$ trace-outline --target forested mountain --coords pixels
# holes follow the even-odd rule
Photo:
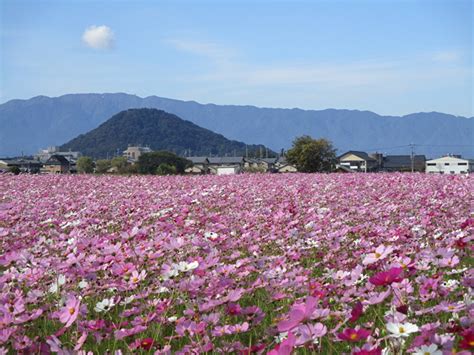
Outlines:
[[[98,127],[85,134],[82,134],[61,146],[62,150],[80,151],[85,155],[97,158],[104,158],[126,149],[129,144],[148,146],[153,150],[164,150],[171,151],[179,155],[192,155],[196,156],[211,155],[237,155],[244,156],[247,149],[250,157],[261,153],[266,154],[265,146],[258,145],[247,145],[241,142],[230,140],[221,135],[200,127],[191,122],[183,120],[175,115],[161,110],[141,108],[125,110],[115,115]],[[274,153],[269,151],[270,155]]]
[[[381,116],[369,111],[345,110],[330,109],[317,111],[313,110],[260,108],[252,106],[227,106],[175,100],[152,96],[144,98],[122,93],[114,94],[71,94],[53,98],[41,96],[26,100],[13,100],[0,105],[0,156],[34,153],[42,147],[61,144],[96,127],[118,112],[131,108],[156,108],[164,110],[229,138],[248,143],[259,143],[278,151],[282,148],[289,148],[293,139],[305,133],[316,138],[325,137],[333,141],[340,153],[346,150],[377,150],[383,153],[394,154],[409,153],[409,143],[418,144],[415,153],[436,156],[447,153],[457,153],[467,157],[474,157],[474,118],[459,117],[436,112],[411,114],[402,117],[388,116]]]

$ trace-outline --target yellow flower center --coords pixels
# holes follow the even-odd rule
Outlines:
[[[380,258],[381,256],[381,254],[376,252],[375,254],[375,258]]]
[[[399,327],[399,333],[403,334],[404,332],[405,334],[405,330],[404,327]]]
[[[356,340],[357,339],[357,335],[358,334],[354,333],[350,335],[350,339],[352,340]]]
[[[68,310],[70,315],[73,315],[75,313],[75,309],[73,308],[69,308],[69,310]]]
[[[138,283],[139,279],[137,277],[133,277],[132,280],[133,283]]]

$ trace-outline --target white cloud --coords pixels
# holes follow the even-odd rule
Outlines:
[[[213,62],[218,65],[223,65],[232,61],[236,54],[234,50],[227,48],[221,46],[216,43],[208,41],[185,40],[183,39],[168,39],[164,41],[164,42],[172,46],[177,50],[204,57],[206,57]]]
[[[98,26],[93,25],[87,28],[84,32],[82,36],[82,40],[87,46],[96,49],[109,49],[113,48],[115,39],[113,31],[109,27],[104,25]]]
[[[448,63],[449,62],[456,62],[459,58],[460,60],[460,55],[458,52],[452,51],[442,51],[435,53],[432,57],[433,61],[438,62]]]

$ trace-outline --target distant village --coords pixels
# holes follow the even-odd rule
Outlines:
[[[425,155],[384,155],[380,153],[369,153],[361,151],[348,151],[338,156],[335,171],[345,173],[396,172],[422,172],[434,174],[468,174],[474,172],[474,159],[463,159],[460,155],[449,155],[427,160]],[[210,174],[219,175],[239,174],[245,172],[276,173],[292,173],[297,172],[297,168],[288,162],[283,152],[276,157],[272,158],[265,157],[253,158],[242,156],[225,157],[207,156],[190,156],[185,158],[192,162],[192,165],[185,170],[185,174],[198,175]],[[0,172],[8,172],[15,168],[20,173],[45,174],[68,174],[77,173],[77,160],[83,155],[79,152],[69,151],[60,151],[58,147],[53,146],[40,150],[35,156],[15,158],[0,158]],[[142,154],[152,152],[149,147],[139,146],[129,146],[122,154],[130,164],[135,164]],[[112,166],[106,173],[117,173]]]

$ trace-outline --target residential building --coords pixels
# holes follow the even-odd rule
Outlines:
[[[132,162],[136,162],[142,154],[152,152],[152,151],[149,147],[137,146],[133,146],[129,145],[127,149],[123,152],[123,156],[127,158],[128,161]]]
[[[468,174],[474,172],[474,159],[464,159],[459,156],[445,156],[439,158],[426,161],[426,173],[449,174]]]
[[[339,165],[347,167],[357,172],[366,172],[377,171],[379,166],[379,161],[365,152],[359,151],[349,151],[337,157]]]
[[[52,155],[44,164],[42,169],[41,170],[42,173],[57,174],[61,174],[68,173],[72,172],[72,164],[67,158],[62,155]]]
[[[274,171],[280,173],[293,173],[298,171],[296,167],[288,162],[285,156],[279,156],[277,160],[274,165]]]
[[[208,157],[209,165],[209,173],[218,175],[217,174],[221,175],[228,174],[236,174],[242,172],[244,164],[244,159],[241,155],[240,157]]]
[[[193,163],[194,164],[190,167],[185,169],[185,173],[190,174],[208,174],[209,172],[209,161],[207,157],[187,157],[185,158]]]
[[[51,146],[45,149],[41,149],[35,156],[35,158],[44,163],[45,162],[53,155],[61,155],[65,157],[70,161],[72,160],[75,161],[82,155],[80,152],[76,151],[60,151],[58,146]]]
[[[20,172],[27,173],[39,173],[42,165],[38,160],[21,158],[7,158],[3,159],[0,159],[0,172],[6,172],[10,171],[14,167],[18,167],[20,170]]]
[[[382,158],[382,163],[380,167],[380,171],[393,172],[412,172],[412,164],[413,164],[413,172],[424,172],[426,159],[425,155],[413,155],[413,163],[412,160],[412,155],[387,155]]]
[[[275,165],[277,161],[278,157],[273,157],[275,158],[244,158],[244,169],[245,171],[256,172],[273,172],[275,169]]]

